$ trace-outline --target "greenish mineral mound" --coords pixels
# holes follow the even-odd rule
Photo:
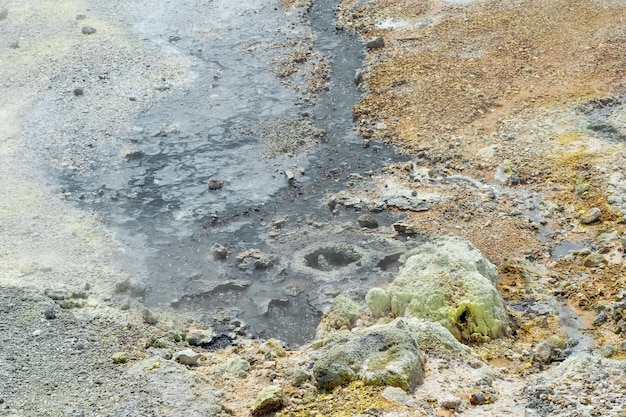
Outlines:
[[[349,330],[353,328],[356,321],[360,315],[360,307],[358,304],[342,295],[338,295],[334,300],[329,310],[324,314],[316,331],[316,339],[319,339],[328,333],[334,330],[346,329]]]
[[[320,356],[313,368],[313,373],[319,388],[328,390],[338,386],[346,384],[359,379],[369,385],[394,386],[410,392],[424,380],[424,365],[425,359],[413,337],[406,331],[393,326],[386,325],[371,327],[355,333],[346,332],[344,337],[340,338],[320,351]]]
[[[407,253],[401,259],[403,266],[395,279],[386,290],[378,289],[375,297],[369,294],[367,301],[373,314],[377,318],[386,314],[385,299],[385,291],[390,301],[391,315],[397,317],[414,317],[441,324],[446,328],[460,341],[475,341],[480,342],[507,335],[511,332],[503,302],[497,290],[498,273],[496,268],[468,239],[452,236],[445,236],[423,245]]]

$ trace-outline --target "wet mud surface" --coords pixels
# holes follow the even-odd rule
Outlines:
[[[329,207],[329,196],[349,186],[353,178],[369,177],[384,165],[404,158],[375,140],[364,144],[352,121],[352,107],[361,97],[353,78],[365,55],[359,37],[334,27],[333,1],[317,1],[303,18],[302,13],[255,1],[236,2],[216,1],[208,3],[192,2],[183,7],[167,3],[156,7],[140,3],[115,5],[123,25],[142,46],[173,63],[173,69],[153,75],[142,96],[122,70],[100,62],[100,67],[75,71],[64,84],[68,89],[61,97],[47,96],[35,101],[32,111],[31,143],[61,194],[79,208],[96,214],[124,245],[123,264],[143,289],[136,292],[147,306],[192,310],[209,322],[226,317],[245,321],[250,335],[280,338],[290,343],[303,343],[312,336],[319,317],[335,296],[356,284],[364,293],[380,271],[376,264],[403,244],[359,232],[358,210]],[[352,246],[369,258],[334,266],[334,279],[317,279],[318,260],[305,250],[314,242]],[[311,74],[285,81],[270,69],[287,61],[283,55],[301,52],[301,46],[330,64],[330,73]],[[119,127],[104,126],[98,112],[112,112],[121,100],[117,111],[126,112]],[[289,86],[320,82],[327,87],[317,95]],[[209,250],[216,242],[225,247],[228,256],[217,258]],[[129,49],[132,70],[150,71],[150,63],[134,61]],[[398,220],[386,213],[377,214],[383,227]],[[91,14],[111,13],[92,3]],[[92,82],[106,88],[93,92]],[[342,256],[332,251],[326,257]],[[335,228],[348,230],[337,234]]]

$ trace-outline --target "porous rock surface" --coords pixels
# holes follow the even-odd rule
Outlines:
[[[496,288],[498,276],[497,268],[466,239],[457,237],[442,237],[421,246],[403,256],[405,260],[400,272],[386,290],[388,295],[389,303],[381,290],[371,290],[368,298],[371,310],[376,317],[382,312],[391,314],[396,317],[416,317],[440,323],[460,340],[477,341],[509,335],[510,329],[504,304]],[[374,291],[380,295],[375,298],[370,294]],[[385,311],[384,305],[389,305],[390,311]]]

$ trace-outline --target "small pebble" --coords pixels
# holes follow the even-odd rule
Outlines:
[[[363,227],[373,229],[378,227],[379,226],[378,221],[375,217],[369,214],[362,214],[358,219],[358,223],[360,227]]]
[[[384,39],[381,37],[377,37],[367,42],[365,45],[367,49],[376,49],[383,48],[385,44],[384,43]]]
[[[96,29],[92,27],[88,26],[84,26],[82,29],[82,33],[86,35],[91,35],[96,33]]]
[[[174,355],[174,359],[178,362],[184,365],[197,365],[200,358],[201,358],[201,354],[196,352],[191,349],[185,349],[178,352]]]
[[[158,320],[156,316],[148,309],[144,309],[143,312],[143,318],[145,323],[148,324],[153,325],[157,324]]]
[[[479,391],[472,393],[470,397],[470,403],[473,405],[482,405],[484,404],[486,400],[484,395],[482,391]]]
[[[595,207],[593,208],[592,208],[581,216],[580,221],[583,224],[589,224],[593,223],[599,219],[602,213],[600,209]]]
[[[82,87],[75,87],[73,91],[73,94],[76,96],[82,96],[84,93],[84,91]]]
[[[213,191],[221,189],[223,186],[223,182],[214,178],[212,178],[208,180],[208,186],[209,190],[213,190]]]
[[[457,397],[452,395],[448,395],[442,400],[440,402],[441,407],[445,409],[451,410],[458,411],[461,404],[462,404],[462,400],[461,399]]]
[[[54,319],[56,318],[55,307],[54,309],[54,304],[51,304],[47,306],[44,313],[46,319],[51,320],[49,319]]]
[[[214,258],[217,259],[225,259],[228,255],[228,251],[226,247],[221,244],[216,242],[211,246],[210,251]]]
[[[111,358],[113,362],[114,363],[119,364],[126,363],[128,359],[128,353],[126,352],[117,352],[113,354]]]

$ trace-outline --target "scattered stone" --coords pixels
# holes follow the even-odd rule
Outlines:
[[[9,48],[14,49],[18,49],[20,46],[19,41],[14,41],[10,43],[9,44]]]
[[[373,229],[378,227],[378,220],[373,216],[369,214],[362,214],[358,219],[358,223],[360,227],[363,227]]]
[[[126,363],[128,359],[128,353],[126,352],[117,352],[112,355],[111,360],[112,358],[113,363],[118,364]]]
[[[286,356],[286,352],[284,347],[281,341],[277,339],[270,338],[260,346],[261,352],[267,356],[272,357],[282,357]]]
[[[383,391],[381,395],[383,398],[391,402],[394,402],[401,405],[408,406],[414,405],[415,401],[403,390],[397,387],[386,387]]]
[[[379,49],[384,47],[385,46],[384,39],[381,37],[376,37],[367,42],[366,43],[365,45],[367,49]]]
[[[216,242],[211,246],[210,251],[211,253],[215,259],[226,259],[228,255],[228,251],[226,247],[225,246],[221,244]]]
[[[439,403],[443,409],[452,410],[458,412],[459,409],[462,403],[461,399],[453,395],[448,395],[442,399]]]
[[[361,69],[357,69],[355,73],[354,80],[355,85],[358,86],[362,83],[363,79],[363,70]]]
[[[158,320],[158,318],[148,309],[144,309],[142,313],[143,319],[146,324],[153,325],[157,324]]]
[[[172,358],[172,354],[171,353],[168,349],[162,348],[153,347],[149,347],[146,351],[146,352],[149,356],[162,358],[166,360],[170,360]]]
[[[327,204],[328,208],[332,211],[334,211],[337,205],[337,200],[335,196],[332,196],[327,202]]]
[[[214,178],[210,178],[208,181],[208,186],[209,190],[213,190],[213,191],[222,189],[223,186],[223,182]]]
[[[194,366],[197,365],[202,355],[196,352],[191,349],[187,348],[174,354],[174,360],[184,365]]]
[[[413,235],[417,233],[412,227],[411,225],[406,222],[400,221],[401,222],[397,222],[392,225],[393,229],[400,235]]]
[[[610,358],[616,351],[616,347],[612,345],[606,345],[608,346],[604,346],[601,350],[601,355],[606,358]]]
[[[185,340],[189,345],[194,346],[202,346],[209,345],[212,341],[215,335],[212,329],[208,330],[200,329],[194,329],[194,330],[185,335]]]
[[[473,405],[481,405],[485,404],[486,400],[484,393],[480,391],[479,391],[472,393],[470,397],[470,403]]]
[[[242,378],[246,377],[250,371],[251,367],[250,363],[243,359],[236,357],[228,360],[224,365],[224,371],[229,374]]]
[[[292,185],[296,183],[295,177],[293,171],[289,170],[285,170],[284,174],[286,179],[288,183]]]
[[[276,411],[283,407],[283,392],[280,386],[270,385],[262,390],[257,396],[252,411],[252,415],[261,415]]]
[[[91,35],[96,33],[96,29],[90,26],[84,26],[82,29],[82,33],[85,35]]]
[[[50,320],[56,318],[55,308],[55,304],[51,304],[47,306],[44,313],[46,319]]]
[[[284,375],[291,384],[295,387],[299,387],[311,380],[311,375],[308,373],[298,368],[290,368],[284,371]]]
[[[595,207],[593,208],[583,214],[580,218],[580,222],[583,224],[590,224],[596,222],[600,217],[602,213],[600,209]]]
[[[318,339],[334,330],[338,330],[343,329],[350,330],[360,315],[360,307],[358,304],[342,295],[338,295],[334,300],[330,308],[323,316],[317,328],[316,337]]]
[[[320,352],[319,358],[312,369],[318,388],[329,390],[356,380],[361,380],[369,385],[383,385],[399,387],[408,392],[412,392],[424,379],[424,368],[425,358],[414,339],[405,331],[393,326],[375,326],[353,333],[347,332],[336,341],[330,344]]]
[[[69,293],[67,290],[63,289],[47,289],[44,291],[44,295],[51,299],[56,301],[65,300],[69,298]]]
[[[122,294],[129,291],[131,287],[131,285],[129,279],[125,279],[125,280],[117,282],[115,285],[115,292],[119,294]]]
[[[583,263],[584,266],[592,268],[600,266],[602,264],[608,264],[608,262],[607,258],[603,255],[597,252],[592,252],[584,258]]]
[[[593,321],[593,325],[596,326],[597,326],[607,321],[608,317],[606,310],[601,310],[596,316]]]
[[[82,96],[84,93],[84,91],[82,87],[75,87],[73,91],[73,94],[76,96]]]
[[[3,20],[7,18],[8,14],[8,8],[4,7],[0,8],[0,20]]]
[[[535,348],[533,353],[533,357],[537,359],[544,364],[548,364],[553,361],[554,358],[560,356],[560,350],[554,345],[546,341],[543,341]]]

